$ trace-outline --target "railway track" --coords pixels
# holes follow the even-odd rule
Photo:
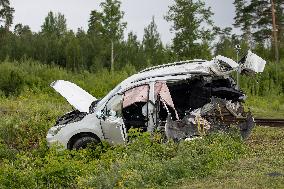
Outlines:
[[[278,127],[280,127],[284,128],[284,119],[275,119],[259,118],[254,118],[255,123],[260,126]]]

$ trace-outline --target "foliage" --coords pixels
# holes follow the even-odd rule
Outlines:
[[[212,39],[212,33],[210,29],[206,29],[203,25],[213,25],[211,18],[213,14],[210,8],[206,8],[204,1],[198,0],[199,1],[185,0],[175,0],[175,4],[169,7],[168,15],[165,17],[167,21],[173,22],[172,30],[175,31],[176,34],[173,40],[173,48],[174,52],[178,55],[179,59],[210,58],[209,46],[207,46]]]
[[[46,35],[55,35],[59,36],[64,34],[67,32],[67,28],[65,16],[59,13],[58,15],[54,15],[54,13],[50,11],[46,17],[44,22],[42,26],[41,25],[42,31],[42,33]]]
[[[164,51],[163,45],[161,41],[160,35],[158,32],[154,17],[152,17],[152,21],[151,22],[144,30],[144,34],[142,43],[144,51],[146,58],[147,65],[156,65],[163,64],[165,60],[164,55],[166,53],[162,52]]]
[[[166,20],[173,23],[172,30],[175,34],[173,42],[167,46],[161,42],[160,36],[154,18],[144,30],[143,40],[139,41],[136,35],[132,32],[128,33],[126,40],[123,37],[127,23],[123,21],[124,12],[121,9],[121,2],[117,0],[108,0],[101,3],[101,10],[93,10],[90,15],[89,23],[89,27],[87,32],[80,28],[76,31],[68,30],[66,18],[60,13],[49,12],[43,22],[41,31],[37,32],[32,32],[29,26],[20,23],[16,24],[13,32],[3,28],[0,29],[0,61],[7,59],[19,61],[30,59],[35,60],[48,65],[54,64],[75,72],[81,72],[85,70],[95,73],[105,69],[110,69],[111,62],[114,62],[113,69],[118,70],[125,67],[134,67],[137,71],[149,66],[196,58],[211,59],[212,53],[224,55],[235,59],[235,45],[240,44],[244,53],[250,48],[259,55],[267,60],[273,60],[273,50],[267,40],[252,38],[253,33],[264,29],[268,31],[270,27],[270,14],[263,15],[258,11],[264,9],[268,11],[269,6],[268,1],[252,1],[253,5],[246,1],[241,0],[235,1],[236,11],[235,26],[241,28],[243,33],[241,37],[233,33],[229,27],[221,29],[215,26],[211,19],[213,14],[210,8],[201,0],[196,1],[182,0],[178,0],[170,7]],[[279,51],[281,56],[284,51],[282,39],[283,33],[282,24],[283,10],[283,3],[277,0],[276,2],[279,44]],[[10,6],[8,0],[3,0],[6,4]],[[260,35],[267,38],[267,35]],[[261,23],[255,23],[261,20]],[[260,20],[256,20],[259,16]]]
[[[272,36],[273,31],[272,26],[272,15],[271,0],[253,0],[249,1],[245,0],[235,0],[234,3],[236,9],[236,13],[234,26],[238,27],[242,30],[243,34],[242,35],[245,41],[249,42],[250,48],[256,49],[260,46],[266,47],[267,52],[273,53],[272,44],[273,37]],[[276,16],[275,16],[277,28],[277,33],[280,51],[282,52],[284,43],[283,32],[284,24],[283,20],[284,16],[284,4],[282,0],[274,0],[275,6],[275,12]],[[284,58],[280,54],[280,58]],[[272,56],[270,54],[270,59]]]
[[[96,9],[91,12],[91,16],[89,22],[89,28],[88,33],[92,36],[98,39],[105,44],[104,47],[109,50],[104,51],[106,52],[105,57],[110,57],[106,55],[111,55],[109,60],[110,64],[110,69],[113,70],[114,68],[114,57],[115,59],[114,49],[116,44],[121,42],[123,35],[124,30],[126,27],[126,23],[122,21],[124,14],[124,12],[120,10],[121,2],[117,0],[105,0],[107,1],[101,3],[100,5],[102,9],[102,12],[98,12]]]
[[[284,92],[284,70],[283,63],[278,65],[274,63],[268,63],[265,68],[264,72],[260,74],[256,74],[254,77],[249,75],[247,76],[242,76],[241,79],[241,87],[248,95],[257,96],[277,96],[282,94],[283,96]]]
[[[121,39],[123,35],[123,32],[126,26],[126,23],[121,21],[123,18],[124,12],[120,10],[121,2],[117,0],[105,0],[107,1],[101,3],[100,5],[102,9],[102,13],[95,10],[91,12],[91,16],[89,22],[89,30],[88,32],[96,34],[101,34],[103,38],[110,39],[115,41]]]
[[[244,188],[248,189],[253,188],[282,188],[284,183],[283,176],[284,158],[283,160],[284,153],[283,149],[284,141],[283,142],[284,134],[283,129],[279,128],[260,127],[256,127],[253,131],[252,135],[247,142],[249,149],[249,153],[244,157],[233,163],[229,162],[222,166],[216,173],[204,178],[200,179],[195,179],[191,180],[185,179],[174,187],[183,188],[212,188],[216,189],[231,188]]]
[[[10,5],[10,4],[9,0],[0,0],[0,23],[3,22],[4,24],[4,26],[5,30],[9,30],[9,27],[12,25],[13,21],[13,14],[15,10]],[[3,26],[0,27],[2,29]]]
[[[250,7],[246,7],[246,6],[248,2],[245,0],[235,0],[234,3],[236,11],[235,13],[236,15],[234,18],[235,22],[234,25],[235,27],[239,27],[242,31],[243,32],[243,36],[244,40],[249,41],[251,40],[251,30],[252,26],[251,25],[252,19],[253,19],[251,14],[249,10]]]
[[[59,151],[54,148],[46,149],[43,144],[36,150],[31,152],[25,151],[17,154],[13,160],[9,159],[3,159],[0,171],[0,184],[1,188],[18,188],[22,187],[29,188],[84,188],[88,187],[103,188],[125,187],[129,188],[146,187],[155,187],[168,186],[183,178],[201,178],[211,174],[226,161],[234,160],[242,156],[247,151],[239,137],[234,137],[227,135],[216,134],[209,137],[191,142],[185,142],[178,144],[172,142],[166,143],[161,143],[158,137],[151,138],[150,135],[142,134],[127,145],[111,147],[105,144],[98,145],[95,149],[90,147],[89,149],[77,151]]]
[[[7,64],[2,64],[0,70],[0,88],[2,93],[6,96],[13,95],[17,95],[22,91],[24,83],[24,75],[22,71],[18,68],[16,67],[14,68]]]
[[[41,64],[37,62],[31,61],[25,61],[23,62],[13,62],[15,63],[6,62],[0,63],[0,79],[0,90],[6,95],[14,94],[18,94],[24,90],[24,88],[28,88],[28,90],[39,91],[45,91],[50,92],[51,90],[50,84],[56,80],[67,80],[75,83],[97,97],[103,97],[109,90],[113,88],[121,81],[126,78],[131,74],[135,72],[134,68],[130,66],[126,66],[123,71],[111,73],[107,70],[103,70],[95,74],[90,73],[86,71],[82,71],[81,73],[75,73],[69,72],[57,66],[50,66]]]

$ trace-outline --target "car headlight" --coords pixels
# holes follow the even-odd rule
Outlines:
[[[53,135],[53,136],[57,134],[63,127],[66,127],[63,125],[58,125],[60,126],[55,126],[49,129],[48,134]]]

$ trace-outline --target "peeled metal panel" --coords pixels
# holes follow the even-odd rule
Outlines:
[[[155,85],[155,96],[157,97],[159,94],[161,98],[166,104],[174,109],[176,116],[177,119],[179,119],[179,117],[175,108],[170,92],[168,87],[166,83],[164,82],[157,82]]]
[[[81,88],[75,84],[68,81],[60,80],[51,83],[51,87],[53,88],[59,93],[75,108],[81,112],[89,112],[89,108],[93,101],[97,100],[97,99]]]
[[[146,102],[148,101],[149,87],[148,85],[142,85],[129,90],[125,92],[125,94],[123,104],[123,108],[127,107],[135,103],[136,102]]]
[[[227,57],[226,57],[219,55],[216,57],[215,58],[216,60],[221,61],[226,64],[228,65],[233,69],[238,67],[240,65],[233,60]]]
[[[170,92],[166,84],[167,83],[161,82],[157,82],[155,85],[155,96],[157,96],[159,94],[162,99],[166,102],[166,104],[173,108],[175,108],[174,105],[173,100],[172,100]]]
[[[266,61],[264,60],[260,57],[250,51],[248,51],[248,53],[246,57],[245,63],[242,65],[242,69],[249,70],[247,71],[259,73],[264,71],[265,65],[266,65]]]
[[[210,65],[210,69],[217,75],[223,76],[228,75],[239,67],[239,64],[237,63],[233,60],[229,58],[219,55],[218,56],[214,58],[212,62],[213,64]]]

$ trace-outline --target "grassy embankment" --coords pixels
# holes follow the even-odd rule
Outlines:
[[[284,133],[282,129],[256,128],[248,141],[244,143],[236,136],[218,135],[212,135],[204,140],[187,143],[176,144],[170,143],[162,144],[158,135],[152,141],[147,135],[143,135],[137,140],[127,146],[109,147],[106,143],[94,150],[84,150],[77,152],[64,151],[60,152],[46,147],[45,136],[47,131],[55,121],[57,117],[70,110],[71,106],[48,86],[53,80],[62,79],[73,81],[97,97],[101,97],[123,79],[133,72],[133,68],[127,68],[122,72],[110,73],[103,71],[94,75],[86,72],[82,73],[69,73],[62,69],[25,62],[20,64],[0,63],[0,85],[1,89],[0,108],[0,188],[78,188],[90,187],[101,188],[124,187],[134,188],[141,187],[152,187],[157,188],[181,185],[187,188],[209,188],[229,188],[233,187],[242,188],[277,188],[284,185],[283,180],[283,143]],[[269,76],[269,88],[267,92],[263,86],[265,82],[254,84],[252,79],[243,78],[243,85],[248,93],[254,94],[253,96],[249,95],[246,106],[250,108],[257,116],[268,117],[284,117],[284,98],[279,91],[283,85]],[[247,83],[252,83],[252,88],[247,87]],[[266,73],[261,77],[267,77]]]

